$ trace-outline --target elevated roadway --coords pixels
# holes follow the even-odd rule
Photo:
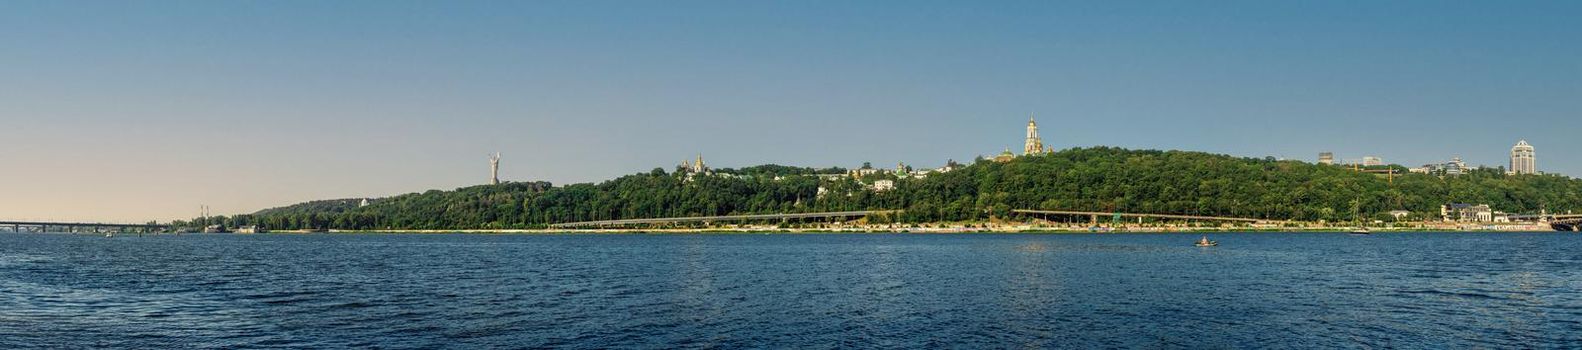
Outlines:
[[[0,231],[19,232],[66,232],[70,233],[81,232],[104,232],[109,229],[119,232],[156,232],[169,230],[170,226],[166,225],[99,223],[73,222],[48,222],[26,221],[0,221]],[[51,231],[53,229],[58,231]]]

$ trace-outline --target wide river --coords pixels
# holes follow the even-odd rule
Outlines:
[[[1385,233],[1366,236],[1309,233],[1213,234],[1220,247],[1200,248],[1190,245],[1199,236],[1180,234],[1065,234],[555,235],[198,235],[146,237],[0,233],[0,348],[524,348],[940,348],[1582,348],[1582,235],[1562,233]]]

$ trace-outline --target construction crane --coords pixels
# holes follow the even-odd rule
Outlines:
[[[1386,174],[1389,184],[1393,186],[1393,179],[1400,173],[1393,167],[1386,166],[1386,169],[1367,169],[1360,162],[1350,163],[1352,171],[1376,174]]]

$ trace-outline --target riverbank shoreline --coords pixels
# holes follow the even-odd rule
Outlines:
[[[400,229],[366,230],[330,230],[326,232],[288,231],[270,231],[271,234],[462,234],[695,234],[1004,234],[1008,233],[1057,234],[1130,233],[1189,234],[1226,233],[1349,233],[1354,227],[1292,228],[1226,227],[1204,228],[1084,228],[1026,227],[1006,226],[981,228],[955,227],[947,228],[879,227],[834,229],[826,228],[782,228],[752,227],[637,229],[471,229],[430,230]],[[1436,227],[1388,228],[1371,228],[1372,233],[1514,233],[1559,232],[1545,227],[1529,225],[1523,226],[1473,227],[1444,228]]]

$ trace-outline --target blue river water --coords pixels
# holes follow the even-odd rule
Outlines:
[[[1308,233],[1210,234],[1223,245],[1205,249],[1190,245],[1199,236],[1179,234],[1072,234],[544,235],[198,235],[105,238],[56,234],[0,234],[0,348],[942,348],[1582,348],[1582,235],[1563,233],[1386,233],[1367,236]]]

